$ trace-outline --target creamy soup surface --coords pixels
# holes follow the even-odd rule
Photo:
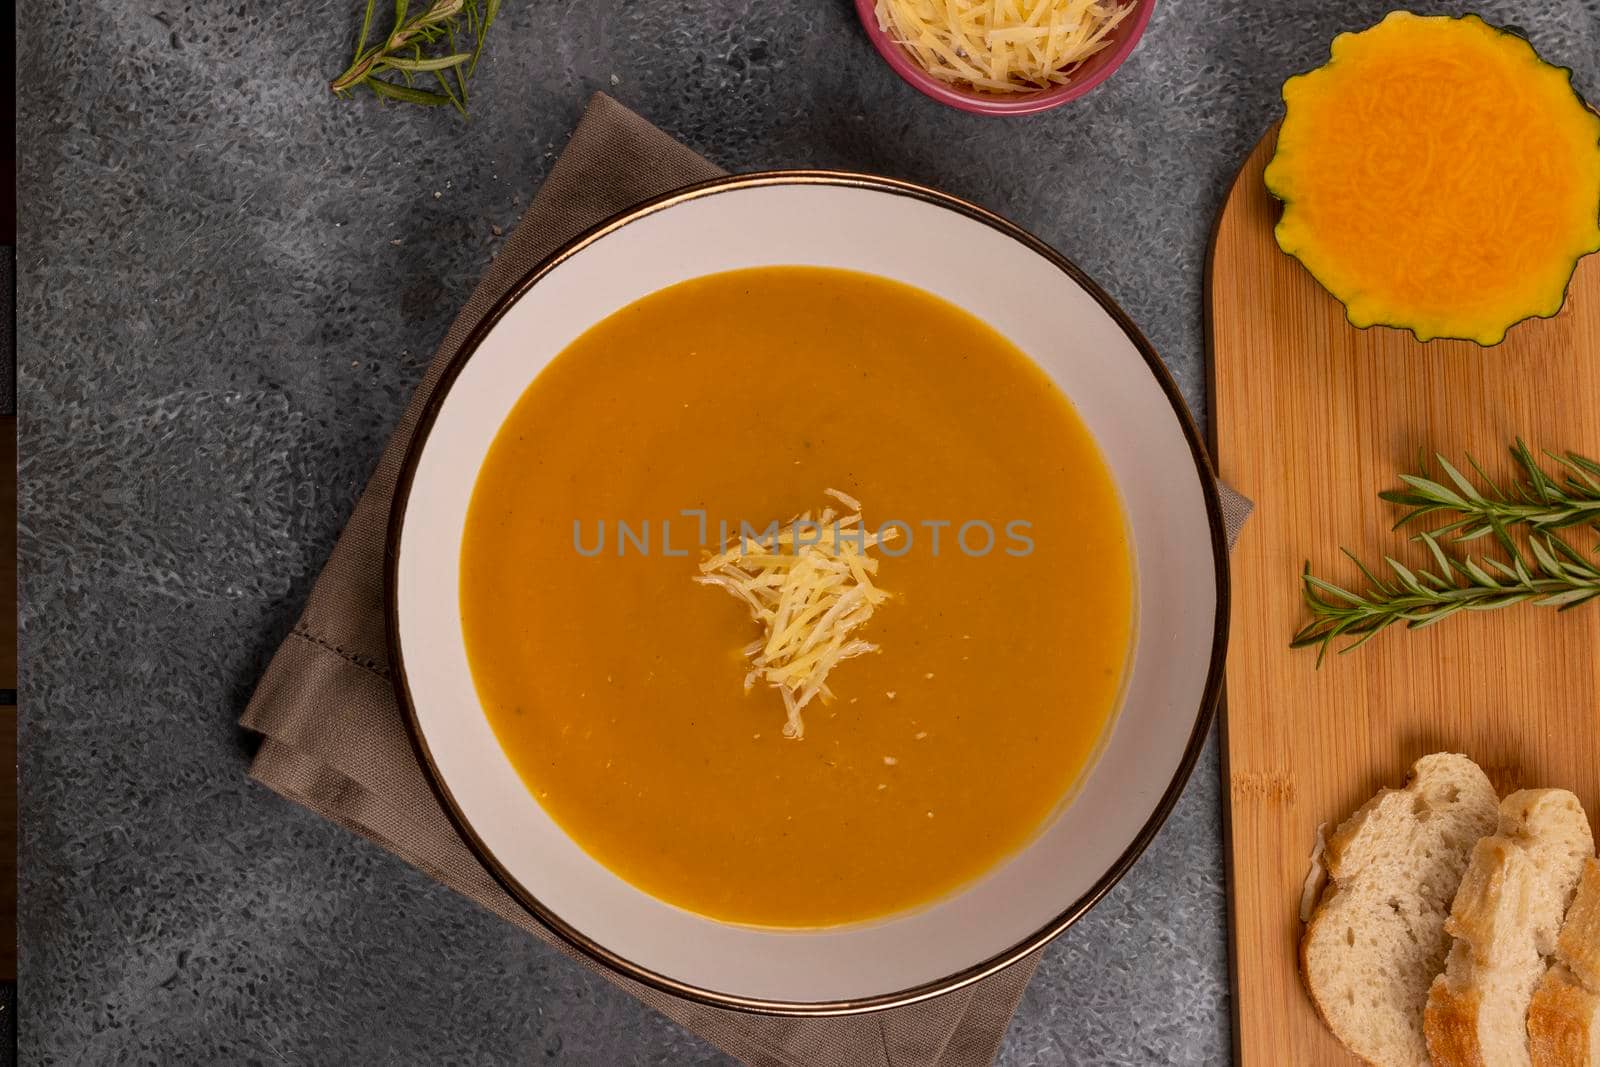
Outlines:
[[[1102,455],[1067,399],[1024,354],[979,320],[929,293],[873,276],[822,268],[769,267],[702,277],[652,294],[592,327],[537,376],[498,433],[477,479],[463,539],[460,604],[469,660],[485,715],[531,793],[578,844],[616,874],[663,901],[722,921],[811,928],[870,919],[927,903],[975,879],[1026,844],[1065,800],[1107,733],[1120,693],[1131,639],[1133,574],[1122,507]],[[836,699],[804,708],[805,737],[785,740],[781,696],[763,684],[744,692],[745,646],[762,635],[746,606],[722,590],[694,583],[703,554],[696,508],[707,513],[705,551],[717,549],[719,521],[761,527],[830,505],[827,487],[857,497],[869,528],[896,519],[911,531],[880,558],[875,583],[892,594],[860,632],[880,650],[839,664],[827,678]]]

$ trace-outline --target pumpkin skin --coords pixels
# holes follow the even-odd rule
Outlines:
[[[1268,190],[1286,204],[1274,235],[1346,309],[1348,320],[1357,327],[1386,325],[1410,330],[1422,341],[1445,336],[1494,346],[1517,321],[1557,314],[1579,258],[1600,249],[1600,121],[1571,86],[1570,71],[1544,63],[1525,39],[1474,17],[1421,17],[1397,10],[1366,31],[1342,34],[1332,42],[1329,64],[1284,83],[1286,114],[1265,179]]]

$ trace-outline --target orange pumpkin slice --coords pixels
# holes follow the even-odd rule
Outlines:
[[[1387,325],[1412,330],[1420,340],[1451,336],[1493,346],[1519,320],[1558,313],[1578,259],[1600,247],[1600,117],[1588,109],[1571,85],[1570,71],[1543,62],[1525,39],[1474,17],[1426,17],[1395,11],[1371,29],[1335,38],[1328,65],[1287,80],[1282,91],[1287,110],[1265,178],[1269,192],[1286,203],[1275,236],[1343,305],[1354,326]]]

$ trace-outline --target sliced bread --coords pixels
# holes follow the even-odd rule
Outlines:
[[[1443,928],[1457,885],[1477,840],[1495,829],[1499,798],[1481,769],[1465,756],[1440,753],[1416,761],[1402,790],[1384,789],[1341,824],[1327,843],[1325,859],[1330,880],[1306,929],[1301,948],[1302,976],[1317,1010],[1337,1038],[1355,1054],[1376,1067],[1428,1067],[1428,1056],[1421,1019],[1430,984],[1441,968],[1450,942]]]
[[[1530,1056],[1533,1067],[1600,1067],[1600,860],[1590,858],[1585,864],[1579,885],[1558,938],[1554,963],[1534,993],[1527,1020]]]
[[[1594,841],[1587,817],[1575,795],[1563,789],[1516,791],[1501,804],[1498,833],[1477,842],[1445,926],[1453,938],[1444,972],[1434,981],[1427,1000],[1424,1028],[1434,1067],[1528,1067],[1530,1061],[1526,1021],[1534,990],[1543,978],[1585,860],[1594,854]]]

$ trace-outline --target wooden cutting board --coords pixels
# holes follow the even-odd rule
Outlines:
[[[1570,449],[1600,459],[1600,254],[1583,261],[1558,317],[1521,323],[1494,349],[1449,340],[1420,344],[1409,333],[1385,328],[1358,331],[1300,264],[1277,249],[1271,232],[1280,211],[1261,181],[1276,135],[1270,132],[1244,165],[1218,219],[1208,271],[1207,305],[1213,445],[1222,478],[1256,501],[1256,508],[1233,554],[1233,610],[1224,717],[1236,1047],[1245,1067],[1355,1063],[1322,1027],[1298,979],[1299,903],[1318,824],[1338,822],[1383,785],[1398,786],[1413,759],[1438,749],[1466,752],[1482,765],[1502,794],[1521,787],[1559,785],[1577,792],[1594,821],[1600,810],[1600,603],[1562,614],[1531,605],[1453,618],[1425,631],[1391,631],[1316,670],[1314,650],[1289,650],[1290,635],[1307,619],[1298,583],[1302,564],[1348,587],[1360,574],[1338,551],[1342,544],[1374,563],[1386,553],[1421,564],[1419,550],[1390,528],[1399,512],[1375,496],[1416,467],[1419,451],[1442,452],[1455,463],[1469,450],[1498,478],[1512,470],[1505,447],[1520,434],[1535,448]]]

